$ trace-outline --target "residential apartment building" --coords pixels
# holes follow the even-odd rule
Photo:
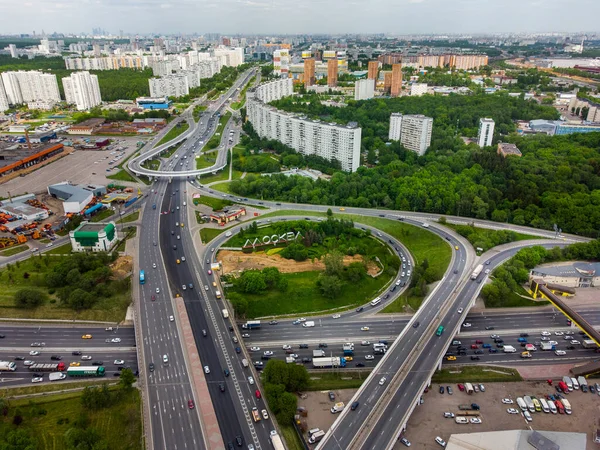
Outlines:
[[[150,95],[152,97],[181,97],[189,94],[189,86],[187,77],[183,75],[170,75],[170,76],[159,78],[153,78],[149,79]]]
[[[413,83],[411,86],[410,96],[421,96],[427,94],[428,86],[426,83]]]
[[[582,117],[582,119],[592,123],[600,123],[600,104],[587,100],[574,97],[569,101],[569,110],[574,114],[579,113]],[[584,113],[587,109],[587,113],[584,117]]]
[[[15,44],[9,44],[8,49],[9,47],[10,54],[12,58],[18,58],[18,53],[17,48]]]
[[[384,93],[388,94],[391,92],[392,78],[392,73],[391,71],[388,71],[384,72]]]
[[[263,83],[255,90],[254,94],[255,98],[266,104],[284,97],[293,95],[293,82],[291,78],[286,78]]]
[[[221,59],[222,65],[227,66],[236,67],[244,63],[244,52],[243,48],[237,47],[239,48],[220,48],[214,50],[213,55],[216,58]]]
[[[478,131],[477,142],[480,147],[491,146],[493,138],[495,123],[493,119],[487,118],[480,118]]]
[[[366,100],[370,99],[374,97],[375,87],[375,80],[369,79],[362,79],[360,80],[356,80],[355,85],[355,91],[354,100]]]
[[[337,58],[333,58],[333,59],[328,60],[327,65],[328,69],[327,76],[328,87],[337,87],[338,81],[338,62]]]
[[[7,95],[4,86],[4,84],[1,77],[0,78],[0,113],[4,113],[5,111],[9,109],[9,103]]]
[[[400,113],[392,113],[390,119],[389,140],[399,140],[404,147],[421,155],[430,147],[433,120],[432,118],[421,115],[403,115]]]
[[[73,58],[65,58],[66,68],[70,70],[117,70],[123,68],[138,69],[142,69],[147,66],[142,56],[136,55],[114,55],[116,56],[83,58],[79,57]]]
[[[304,59],[304,81],[305,87],[307,87],[315,84],[315,60],[311,58]]]
[[[97,76],[85,71],[72,73],[69,77],[62,78],[63,87],[67,103],[75,104],[78,110],[87,110],[102,103],[100,90]]]
[[[390,94],[392,97],[396,97],[400,95],[401,90],[402,86],[402,73],[401,64],[393,64],[392,67],[391,83],[390,90]]]
[[[36,106],[41,106],[45,109],[51,109],[53,105],[61,100],[56,75],[37,71],[12,71],[10,72],[4,72],[1,74],[8,103],[14,105],[32,102],[36,102]]]
[[[367,79],[376,80],[377,80],[378,74],[379,65],[379,61],[369,61],[368,64],[368,68]]]
[[[279,76],[282,78],[287,78],[289,75],[290,55],[288,49],[278,49],[273,52],[273,57],[274,71],[275,75]]]
[[[343,170],[355,172],[360,164],[361,129],[354,123],[350,123],[346,126],[307,119],[306,117],[281,111],[263,102],[260,98],[270,98],[275,101],[272,94],[263,93],[263,88],[271,92],[286,93],[291,85],[291,79],[276,81],[282,83],[280,87],[261,85],[254,90],[247,93],[247,117],[260,137],[268,139],[275,139],[294,149],[304,155],[317,155],[329,160],[336,160],[340,162]]]

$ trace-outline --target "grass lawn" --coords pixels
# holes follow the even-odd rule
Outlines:
[[[205,245],[213,239],[225,231],[225,229],[221,228],[220,229],[208,228],[202,228],[200,231],[200,236],[202,241]]]
[[[199,121],[201,113],[207,109],[207,106],[203,105],[198,105],[194,107],[193,114],[194,119],[197,123]]]
[[[89,385],[91,380],[93,384],[104,383],[116,384],[119,380],[117,378],[113,379],[110,377],[104,377],[106,378],[92,380],[88,379],[84,381],[80,379],[78,381],[68,382],[53,383],[35,384],[30,386],[18,387],[13,387],[0,389],[0,397],[8,397],[40,393],[53,392],[63,390],[82,388]]]
[[[110,217],[115,214],[115,210],[114,212],[111,208],[106,208],[94,215],[90,220],[92,222],[100,222]]]
[[[401,296],[395,300],[380,312],[383,313],[405,313],[417,311],[420,306],[423,299],[422,297],[414,296]]]
[[[280,428],[283,439],[287,445],[288,450],[304,450],[305,448],[297,433],[292,425],[283,425],[279,424],[279,428]]]
[[[72,246],[70,242],[67,243],[60,246],[54,247],[46,252],[44,253],[46,254],[53,255],[57,255],[70,254],[72,250]]]
[[[227,112],[219,118],[219,124],[217,125],[215,134],[211,138],[206,144],[205,147],[206,150],[211,150],[219,146],[222,138],[222,134],[221,130],[223,130],[226,124],[229,120],[232,114],[231,112]]]
[[[139,181],[135,178],[124,169],[122,169],[117,172],[111,175],[107,175],[106,178],[115,180],[122,181],[137,183]]]
[[[135,237],[137,233],[137,227],[133,226],[128,227],[123,229],[123,233],[126,233],[125,237],[118,245],[115,249],[114,251],[120,252],[124,252],[125,251],[126,241],[130,239]]]
[[[446,223],[445,226],[453,229],[462,236],[466,237],[469,242],[476,248],[482,248],[484,252],[498,245],[518,241],[536,239],[541,239],[541,237],[505,230],[494,230],[463,225],[450,224]]]
[[[189,127],[189,125],[185,122],[180,122],[180,126],[176,126],[171,129],[155,146],[159,146],[170,141],[174,139],[186,131]]]
[[[118,442],[118,448],[124,450],[142,450],[143,446],[142,435],[141,410],[141,402],[139,392],[134,389],[127,393],[120,393],[118,402],[108,408],[88,409],[81,404],[81,392],[49,395],[39,398],[11,400],[8,415],[0,418],[0,434],[16,429],[12,422],[14,414],[17,408],[22,412],[23,421],[18,428],[22,429],[38,439],[38,449],[49,450],[65,448],[65,433],[76,425],[73,425],[84,416],[89,419],[89,426],[95,429],[110,446]],[[40,414],[40,410],[44,410],[46,414]]]
[[[508,296],[504,297],[501,304],[497,306],[493,305],[486,305],[487,308],[502,307],[519,307],[542,306],[547,306],[550,302],[543,300],[533,300],[530,295],[525,289],[518,285],[518,292],[511,292]],[[526,295],[529,298],[524,298],[520,295]]]
[[[16,264],[11,264],[11,271],[7,268],[0,271],[0,317],[13,318],[47,319],[84,320],[93,320],[117,322],[123,320],[126,309],[131,299],[130,289],[126,289],[111,297],[101,299],[90,309],[78,312],[60,305],[54,294],[50,295],[50,301],[34,309],[19,308],[15,306],[14,296],[17,291],[24,288],[35,287],[48,292],[44,285],[45,274],[55,265],[61,261],[61,257],[45,256],[33,256]],[[59,254],[70,249],[70,243],[50,250],[54,254]],[[29,274],[28,278],[24,278],[25,273]],[[50,303],[55,299],[56,303]]]
[[[238,293],[231,289],[227,291],[229,299],[233,302],[244,297],[248,305],[246,318],[267,317],[292,314],[308,313],[355,306],[364,303],[368,299],[374,298],[383,286],[392,278],[384,273],[375,278],[368,276],[357,285],[344,283],[340,293],[335,299],[330,299],[323,296],[320,290],[316,285],[316,280],[321,272],[314,271],[281,274],[289,281],[289,287],[285,293],[275,289],[265,291],[259,294]]]
[[[229,194],[236,195],[229,189],[230,183],[229,181],[225,181],[227,182],[223,182],[212,185],[211,188],[217,191]]]
[[[216,198],[207,196],[202,196],[198,199],[193,199],[199,203],[210,207],[214,210],[222,210],[224,207],[233,205],[233,202],[229,201],[230,200]]]
[[[140,216],[139,210],[128,215],[117,221],[117,223],[125,223],[137,221],[139,218],[139,214]]]
[[[196,169],[202,169],[214,165],[216,161],[216,156],[217,156],[216,152],[213,154],[204,154],[200,155],[195,158],[196,162]]]
[[[152,160],[147,160],[142,163],[142,167],[153,170],[158,170],[160,167],[160,161],[155,159],[150,159]]]
[[[432,378],[432,383],[462,383],[468,380],[476,380],[479,382],[496,382],[519,381],[523,381],[517,370],[503,367],[491,367],[479,366],[453,366],[448,368],[444,368],[435,372]]]
[[[219,182],[228,181],[229,177],[229,163],[219,172],[215,175],[211,174],[207,175],[200,175],[200,181],[202,184],[206,184],[215,182]],[[241,179],[242,171],[232,170],[232,180]],[[221,183],[220,185],[225,183]]]
[[[332,372],[330,368],[329,370],[317,371],[310,371],[310,382],[309,386],[306,390],[311,391],[315,391],[341,389],[356,389],[360,387],[364,381],[370,374],[369,370],[348,371],[344,370]],[[353,363],[347,363],[351,365]]]
[[[15,255],[23,252],[28,250],[28,246],[26,245],[19,245],[7,249],[2,251],[0,251],[0,256],[7,257]]]

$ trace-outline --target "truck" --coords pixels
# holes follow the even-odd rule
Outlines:
[[[527,408],[531,413],[535,413],[535,405],[533,402],[533,401],[530,396],[524,396],[523,399],[525,401]]]
[[[555,349],[555,345],[551,344],[550,343],[546,341],[542,341],[540,344],[540,346],[541,350],[546,351],[554,351]]]
[[[564,381],[560,381],[558,384],[558,386],[564,393],[568,394],[569,390],[568,386],[567,385]]]
[[[49,374],[49,381],[57,381],[65,379],[67,376],[65,373],[61,372],[54,372]]]
[[[221,298],[221,292],[218,290],[216,290],[215,293],[216,298],[219,299]]]
[[[503,348],[504,353],[515,353],[516,351],[515,347],[509,345],[505,345]]]
[[[587,390],[588,384],[586,378],[583,376],[579,376],[577,379],[578,383],[583,390],[583,386],[585,386]]]
[[[244,358],[243,360],[242,358],[242,364],[244,368],[248,368],[249,366],[248,360]]]
[[[229,314],[227,309],[223,309],[222,311],[222,315],[225,319],[229,318]]]
[[[254,321],[248,321],[244,324],[242,326],[243,329],[259,329],[261,326],[261,322],[260,320],[256,320]]]
[[[81,366],[79,367],[69,367],[67,370],[67,375],[70,377],[101,377],[105,375],[105,368],[102,366]]]
[[[259,422],[261,419],[260,414],[257,408],[255,407],[253,407],[252,410],[252,415],[254,422]]]
[[[474,393],[474,389],[471,383],[465,383],[465,390],[467,394],[472,394]]]
[[[572,409],[570,403],[567,399],[561,399],[561,403],[563,404],[565,413],[569,415],[572,414]]]
[[[472,273],[471,276],[471,280],[476,280],[477,278],[483,270],[483,264],[479,264]]]
[[[313,353],[313,358],[318,358],[323,357],[326,355],[325,351],[321,349],[316,349],[318,350],[313,350],[312,355]]]
[[[573,385],[572,380],[570,377],[566,376],[563,377],[563,382],[567,385],[568,389],[568,391],[573,391]]]
[[[88,216],[92,214],[97,211],[98,211],[104,208],[104,205],[101,203],[97,203],[97,204],[85,210],[83,214],[86,216]]]
[[[342,349],[345,357],[346,356],[353,356],[354,354],[354,346],[353,344],[349,344],[345,343],[347,344],[343,344]]]
[[[303,323],[302,326],[307,328],[309,327],[313,327],[315,326],[315,322],[313,321],[307,321]]]
[[[66,367],[64,362],[57,363],[37,363],[30,366],[27,368],[31,371],[40,372],[48,372],[65,371]]]
[[[565,409],[563,404],[561,400],[558,399],[554,401],[554,403],[557,409],[559,414],[563,414],[565,413]]]
[[[285,450],[285,446],[284,446],[280,436],[278,435],[276,430],[272,430],[270,433],[270,439],[274,450]]]
[[[308,440],[309,444],[314,444],[320,442],[321,440],[325,435],[326,434],[325,431],[321,430],[319,430],[319,431],[313,434]]]
[[[323,368],[342,367],[342,368],[346,366],[346,359],[342,357],[325,357],[321,358],[313,358],[312,364],[314,368]]]
[[[479,404],[474,403],[469,404],[462,404],[458,406],[459,410],[463,411],[474,410],[480,410]]]
[[[333,415],[334,414],[341,412],[344,408],[345,406],[344,402],[339,402],[334,404],[330,411]]]
[[[16,371],[17,367],[16,363],[7,361],[0,361],[0,371],[12,371],[12,372]]]
[[[385,354],[387,350],[388,346],[384,344],[380,343],[374,343],[373,346],[373,353],[376,354]]]
[[[586,339],[582,341],[582,347],[587,349],[594,348],[598,348],[598,345],[593,340],[589,339]]]

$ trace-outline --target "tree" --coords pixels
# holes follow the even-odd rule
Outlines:
[[[133,384],[136,380],[136,378],[131,369],[127,368],[121,371],[119,379],[119,383],[120,387],[124,390],[130,390]]]
[[[253,270],[248,270],[243,272],[241,276],[238,278],[236,283],[241,291],[247,293],[255,294],[264,291],[267,287],[265,280],[265,276],[261,272]]]
[[[36,437],[32,435],[32,431],[22,428],[9,431],[4,437],[3,441],[0,444],[0,450],[38,450],[38,441]]]
[[[108,450],[108,442],[102,438],[96,429],[89,427],[85,428],[69,428],[65,434],[65,438],[66,448],[69,450]]]
[[[68,305],[73,309],[78,311],[91,308],[95,302],[94,296],[90,293],[82,289],[78,288],[70,293],[68,297]]]
[[[37,289],[31,288],[24,288],[16,292],[14,297],[17,307],[24,308],[34,308],[39,306],[46,302],[48,298],[47,294]]]
[[[344,268],[343,259],[343,255],[338,251],[332,251],[324,256],[323,260],[325,267],[325,273],[328,275],[334,275],[338,276],[343,272]]]
[[[364,263],[358,262],[353,262],[346,267],[344,271],[344,278],[351,283],[355,283],[361,281],[368,274]]]
[[[317,282],[317,283],[320,288],[321,292],[324,297],[332,299],[337,297],[340,293],[342,288],[342,282],[337,276],[333,275],[328,275],[321,273]]]

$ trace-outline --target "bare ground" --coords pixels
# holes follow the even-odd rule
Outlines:
[[[218,252],[218,259],[222,262],[224,274],[237,273],[245,270],[256,269],[260,270],[267,267],[276,267],[281,273],[291,273],[309,271],[321,271],[325,270],[325,264],[320,260],[308,260],[300,262],[284,258],[277,254],[268,255],[264,252],[246,253],[238,251],[222,250]],[[363,258],[359,255],[353,256],[344,256],[344,266],[354,262],[363,262]],[[378,274],[380,269],[374,262],[368,262],[367,269],[369,275],[374,276]]]
[[[121,279],[125,278],[131,274],[133,265],[133,258],[130,256],[120,256],[115,262],[110,265],[110,267],[113,272],[113,277],[117,279]]]

